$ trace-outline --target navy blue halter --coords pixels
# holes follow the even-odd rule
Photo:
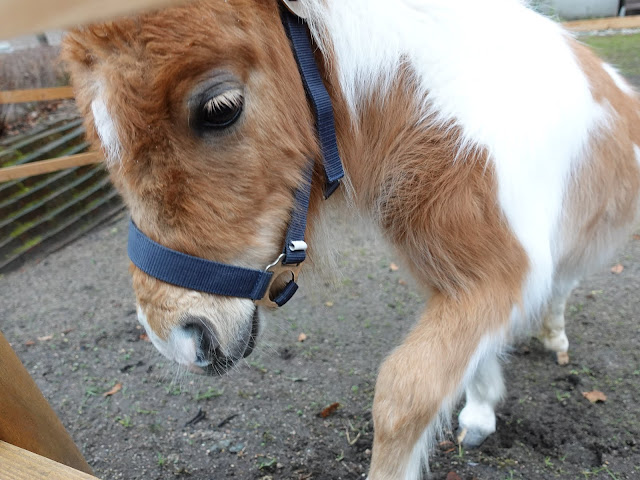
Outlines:
[[[307,245],[304,241],[314,162],[310,159],[306,168],[303,182],[296,191],[294,206],[285,239],[285,246],[279,257],[264,270],[250,269],[207,260],[170,249],[155,242],[148,237],[131,221],[129,227],[128,254],[132,262],[145,273],[167,283],[193,290],[220,295],[251,299],[260,305],[273,306],[282,306],[292,297],[298,288],[297,277],[302,263],[305,259]],[[337,188],[344,173],[338,151],[332,105],[317,67],[305,22],[285,8],[281,8],[281,16],[284,28],[290,40],[307,96],[314,109],[317,133],[320,140],[326,181],[324,194],[327,199]],[[284,273],[290,275],[290,279],[284,288],[275,295],[270,292],[273,282]]]

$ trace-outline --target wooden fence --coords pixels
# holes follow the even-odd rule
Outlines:
[[[97,152],[88,152],[79,154],[33,162],[22,165],[0,168],[0,182],[8,181],[26,177],[49,173],[65,169],[97,163],[102,160],[102,156]],[[0,104],[17,103],[22,103],[74,98],[73,89],[70,87],[58,87],[56,88],[51,88],[24,90],[17,90],[0,92]]]

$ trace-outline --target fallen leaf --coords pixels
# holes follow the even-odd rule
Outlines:
[[[446,440],[438,443],[438,447],[442,450],[446,450],[455,446],[453,442],[448,440]]]
[[[603,402],[607,401],[607,397],[603,392],[595,390],[594,391],[586,392],[582,392],[583,396],[592,403]]]
[[[325,305],[328,307],[332,307],[334,304],[335,303],[331,301],[327,301],[326,303],[325,301]]]
[[[25,342],[25,346],[32,346],[36,344],[36,342],[32,340],[29,340]]]
[[[53,337],[53,335],[45,335],[47,336],[38,337],[36,338],[40,341],[47,341],[52,339]]]
[[[624,270],[624,266],[621,264],[617,264],[611,268],[611,272],[615,274],[619,274]]]
[[[447,474],[446,480],[461,480],[461,477],[456,473],[452,471]]]
[[[407,282],[405,280],[401,279],[399,279],[398,282],[399,285],[403,285],[403,286],[407,285]]]
[[[103,397],[106,397],[114,395],[116,393],[122,389],[122,384],[120,383],[116,383],[110,390],[104,393],[103,392]]]
[[[633,237],[634,240],[640,240],[640,235],[638,234],[634,234]]]
[[[340,406],[340,403],[336,402],[335,402],[323,409],[319,414],[321,418],[326,418],[333,414]]]
[[[149,342],[150,341],[148,335],[146,333],[142,333],[141,335],[140,333],[139,339],[143,341]]]
[[[303,342],[308,338],[306,334],[301,332],[298,338],[298,342]]]
[[[399,268],[396,264],[392,262],[390,265],[390,271],[394,272],[399,270]]]
[[[74,328],[68,328],[64,330],[63,331],[62,333],[66,335],[67,334],[68,334],[73,331],[74,331]]]

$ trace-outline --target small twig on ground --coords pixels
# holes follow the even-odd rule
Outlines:
[[[239,415],[237,414],[233,414],[221,421],[217,426],[217,428],[221,428],[231,421],[233,419]]]
[[[361,435],[361,433],[360,431],[352,441],[349,434],[349,429],[345,427],[346,437],[349,445],[352,446],[357,442]]]
[[[200,408],[199,408],[198,412],[192,419],[185,423],[185,427],[189,426],[193,426],[195,425],[206,418],[207,413]]]

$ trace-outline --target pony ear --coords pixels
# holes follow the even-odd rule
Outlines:
[[[281,0],[287,9],[297,16],[303,19],[306,19],[308,15],[307,14],[303,4],[303,0]]]

